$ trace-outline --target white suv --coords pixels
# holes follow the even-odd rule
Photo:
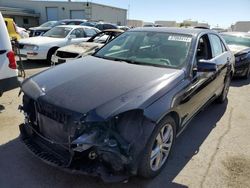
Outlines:
[[[3,18],[1,12],[0,13],[0,61],[0,96],[6,91],[13,89],[19,86],[17,65],[16,63],[14,51],[13,53],[10,41],[10,40],[6,26]]]

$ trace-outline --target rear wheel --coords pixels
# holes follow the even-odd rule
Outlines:
[[[224,103],[227,98],[228,93],[231,81],[231,76],[230,74],[226,77],[223,90],[221,94],[217,99],[217,102],[220,103]]]
[[[173,118],[168,116],[162,122],[157,125],[150,138],[147,144],[139,167],[138,174],[143,177],[148,178],[154,177],[155,176],[160,173],[160,172],[163,168],[165,165],[173,146],[175,140],[176,130],[176,124]]]

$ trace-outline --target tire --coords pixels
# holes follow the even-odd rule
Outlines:
[[[246,73],[243,77],[243,79],[248,79],[250,75],[250,64],[247,69]]]
[[[46,60],[48,64],[51,64],[51,60],[52,56],[56,51],[58,48],[53,48],[49,50],[47,55],[47,59]]]
[[[169,156],[173,148],[174,142],[175,142],[176,132],[176,123],[172,117],[168,116],[167,116],[157,125],[148,141],[148,142],[143,153],[142,159],[139,166],[138,171],[138,175],[145,178],[152,178],[159,174],[166,164]],[[163,139],[159,136],[162,135],[160,132],[163,132],[163,135],[165,134],[165,135],[167,139],[167,133],[169,130],[170,132],[168,139],[165,140],[161,146],[159,146],[159,141]],[[156,162],[161,160],[159,159],[163,160],[162,161],[158,163]],[[152,154],[154,156],[151,158]],[[161,159],[160,157],[161,154]]]
[[[222,93],[221,94],[217,99],[217,103],[220,103],[221,104],[225,102],[227,98],[228,93],[231,81],[231,76],[229,73],[227,77],[226,77]]]

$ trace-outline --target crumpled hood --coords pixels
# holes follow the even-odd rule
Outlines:
[[[55,38],[42,36],[38,36],[36,37],[32,37],[24,39],[20,39],[19,42],[21,44],[37,45],[39,46],[40,45],[46,45],[55,43],[57,44],[58,42],[62,42],[67,39],[63,38]]]
[[[97,43],[91,42],[82,42],[82,43],[70,45],[68,45],[64,47],[59,48],[58,51],[62,51],[74,53],[83,54],[83,53],[91,51],[97,48],[99,48],[103,46],[104,44]]]
[[[107,118],[119,113],[134,109],[140,109],[155,101],[184,78],[184,71],[180,70],[130,64],[123,62],[110,61],[90,56],[86,56],[86,57],[72,61],[70,64],[63,64],[38,74],[24,81],[22,85],[22,89],[25,94],[36,100],[39,98],[51,104],[81,113],[93,113],[98,117],[103,118]]]
[[[246,46],[240,45],[228,45],[229,49],[235,54],[233,55],[239,55],[237,54],[247,51],[245,52],[250,51],[250,48]]]

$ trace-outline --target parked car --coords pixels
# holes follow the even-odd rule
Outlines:
[[[102,31],[102,30],[113,29],[119,29],[118,26],[115,25],[110,23],[98,23],[94,26],[97,28]]]
[[[24,28],[20,27],[16,25],[16,27],[17,31],[20,36],[20,38],[29,38],[29,34],[28,31]]]
[[[133,175],[139,175],[147,178],[156,176],[164,167],[175,142],[176,137],[183,131],[193,117],[203,108],[215,99],[221,103],[226,100],[233,71],[234,56],[222,39],[217,33],[210,30],[198,29],[154,28],[139,28],[125,32],[108,43],[92,56],[88,56],[66,63],[43,72],[26,80],[22,85],[23,97],[23,109],[26,123],[20,125],[21,138],[28,148],[37,156],[46,162],[67,170],[100,177],[107,181],[121,181]]]
[[[95,28],[85,26],[71,25],[65,25],[61,26],[58,26],[53,28],[47,32],[42,36],[36,37],[32,37],[25,39],[21,39],[19,43],[20,51],[21,55],[25,57],[30,60],[46,60],[50,63],[51,62],[51,58],[52,56],[58,48],[71,44],[79,43],[85,41],[86,41],[92,36],[99,32],[99,30]]]
[[[97,24],[97,22],[85,22],[79,25],[82,25],[91,27],[95,27]]]
[[[237,32],[226,32],[221,34],[224,39],[227,43],[230,50],[234,53],[235,57],[235,76],[238,76],[248,79],[250,74],[250,35],[249,33]]]
[[[66,20],[54,21],[50,21],[46,22],[43,24],[37,27],[33,27],[29,28],[29,31],[30,37],[39,36],[43,35],[44,33],[48,31],[52,28],[60,25],[79,25],[86,22],[88,20],[76,19],[64,19]]]
[[[0,91],[0,97],[5,92],[20,86],[18,79],[18,74],[17,65],[15,59],[15,55],[13,51],[12,50],[11,43],[10,43],[8,31],[6,27],[5,22],[6,20],[3,19],[1,12],[0,13],[0,42]]]
[[[123,30],[111,29],[107,30],[105,30],[101,32],[100,32],[93,36],[86,42],[79,43],[66,46],[59,48],[52,57],[52,64],[63,63],[68,61],[71,60],[80,58],[84,56],[93,54],[94,52],[100,48],[105,44],[112,40],[119,35],[124,32]]]
[[[11,18],[4,18],[4,21],[7,28],[10,40],[15,40],[13,39],[19,40],[21,38],[19,33],[18,33],[16,25],[13,19]]]
[[[125,26],[118,26],[118,28],[124,31],[128,31],[130,28],[131,27]]]

